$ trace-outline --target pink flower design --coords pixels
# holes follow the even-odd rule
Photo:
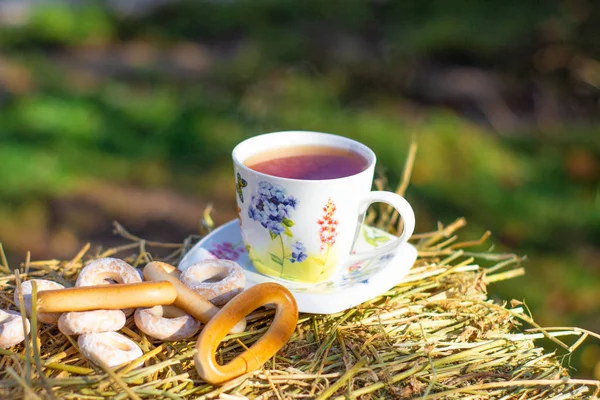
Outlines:
[[[236,261],[243,252],[244,248],[238,244],[235,245],[230,242],[224,242],[222,243],[214,243],[210,252],[216,257],[220,259],[225,259],[229,260]]]
[[[335,216],[336,207],[331,198],[329,198],[327,204],[323,208],[324,215],[316,222],[319,224],[319,235],[321,244],[320,248],[322,252],[326,247],[329,248],[334,245],[337,237],[337,233],[338,221]]]

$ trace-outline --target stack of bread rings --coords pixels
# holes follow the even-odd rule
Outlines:
[[[242,268],[235,262],[209,257],[182,272],[167,263],[149,262],[141,272],[124,261],[114,258],[103,258],[92,261],[80,271],[74,288],[69,288],[52,281],[36,279],[23,282],[14,294],[15,304],[22,297],[27,316],[32,314],[32,282],[36,283],[38,293],[37,314],[39,322],[57,325],[62,334],[78,336],[77,342],[81,352],[88,360],[100,366],[114,367],[135,362],[135,367],[143,365],[142,349],[133,341],[118,332],[125,326],[127,317],[133,315],[134,324],[147,336],[164,341],[173,341],[191,338],[199,332],[202,323],[206,324],[197,341],[196,367],[201,377],[209,383],[221,383],[258,368],[271,357],[284,345],[294,332],[298,316],[296,304],[290,292],[281,285],[270,283],[257,285],[245,291],[245,276]],[[245,316],[257,308],[270,303],[277,307],[275,320],[262,340],[223,367],[215,362],[215,353],[220,342],[229,333],[241,333],[246,327]],[[29,330],[29,321],[23,320],[18,312],[0,310],[0,348],[7,348],[23,341]]]

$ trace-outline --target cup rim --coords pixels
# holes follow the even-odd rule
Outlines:
[[[325,182],[337,182],[352,179],[364,173],[369,173],[376,163],[376,154],[366,145],[353,139],[343,136],[324,132],[301,130],[291,130],[289,131],[278,131],[265,133],[248,138],[237,144],[232,151],[232,157],[234,164],[245,172],[266,178],[288,182],[310,182],[314,183]],[[367,155],[361,154],[367,158],[368,164],[364,170],[354,174],[338,178],[322,179],[304,179],[288,178],[271,175],[250,169],[240,160],[239,153],[244,146],[248,146],[250,142],[255,141],[265,140],[265,137],[272,136],[283,136],[292,134],[310,134],[321,135],[325,137],[329,137],[337,141],[344,141],[360,148]],[[339,147],[332,143],[331,147]]]

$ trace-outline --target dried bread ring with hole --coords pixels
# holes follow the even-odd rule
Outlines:
[[[194,336],[200,328],[201,323],[182,310],[174,306],[156,306],[149,308],[138,308],[134,315],[134,320],[137,327],[147,335],[160,340],[169,341],[173,341],[185,339]]]
[[[193,265],[188,268],[181,274],[180,279],[184,284],[217,306],[223,305],[245,289],[246,278],[243,270],[235,261],[220,259],[207,259]]]
[[[30,326],[29,321],[25,318],[25,325],[27,332],[24,332],[23,318],[19,312],[8,310],[0,310],[0,348],[6,349],[22,342],[27,334],[29,333]]]
[[[213,384],[219,384],[259,368],[283,347],[295,331],[298,319],[298,311],[296,302],[290,291],[280,284],[269,282],[255,285],[234,298],[229,302],[206,324],[198,338],[196,346],[197,350],[194,360],[196,369],[201,377],[207,382]],[[216,360],[215,355],[221,341],[238,321],[256,309],[267,304],[275,305],[276,309],[274,319],[265,334],[247,349],[225,365],[219,365]]]
[[[113,283],[136,283],[142,281],[139,271],[124,261],[119,259],[106,257],[94,260],[85,266],[80,272],[76,282],[76,287],[105,285]]]
[[[76,287],[93,286],[106,285],[114,283],[138,283],[142,281],[139,271],[124,261],[119,259],[107,257],[94,260],[84,267],[80,272],[76,282]],[[127,316],[131,315],[135,310],[131,308],[123,310]]]
[[[144,278],[151,281],[168,281],[175,287],[177,294],[176,298],[173,304],[203,323],[207,323],[212,317],[218,313],[220,309],[200,295],[183,284],[179,279],[181,272],[172,265],[156,261],[152,261],[143,268]],[[239,333],[244,331],[246,326],[246,320],[242,317],[231,329],[231,333]]]
[[[210,252],[204,248],[200,247],[194,255],[194,259],[193,262],[188,260],[184,257],[178,266],[178,270],[182,272],[186,270],[193,265],[201,261],[219,259]]]
[[[27,315],[31,317],[31,311],[32,307],[31,304],[32,282],[36,283],[38,293],[42,291],[64,289],[63,285],[53,281],[40,279],[31,279],[21,283],[20,288],[23,295],[23,300]],[[38,321],[49,324],[56,324],[62,313],[52,313],[38,312],[37,317]],[[14,293],[14,301],[17,306],[19,306],[19,289],[17,288]]]
[[[58,327],[61,332],[66,335],[80,335],[82,334],[115,331],[119,331],[125,325],[126,319],[125,313],[120,310],[93,310],[95,311],[73,312],[67,312],[62,314],[58,321]]]
[[[132,361],[142,356],[143,352],[137,344],[128,338],[116,332],[103,332],[99,333],[90,333],[81,335],[78,339],[78,345],[81,351],[86,358],[97,365],[105,365],[112,368]],[[144,363],[142,361],[135,366],[140,366]]]

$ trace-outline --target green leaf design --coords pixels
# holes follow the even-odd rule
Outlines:
[[[276,255],[272,253],[269,253],[271,257],[271,260],[277,263],[282,266],[283,266],[283,260],[279,257]]]
[[[376,236],[373,238],[377,243],[381,243],[390,241],[390,238],[386,236]]]
[[[365,242],[366,242],[373,247],[378,247],[380,243],[384,243],[389,241],[390,239],[389,237],[385,236],[377,235],[373,236],[369,236],[367,229],[363,229],[363,235]]]
[[[269,231],[269,234],[272,240],[276,239],[278,236],[278,235],[271,231]]]
[[[282,221],[283,224],[287,227],[291,227],[295,225],[293,221],[287,218],[284,218]]]
[[[293,235],[290,229],[286,225],[285,229],[284,234],[288,236],[289,237],[293,237]]]

